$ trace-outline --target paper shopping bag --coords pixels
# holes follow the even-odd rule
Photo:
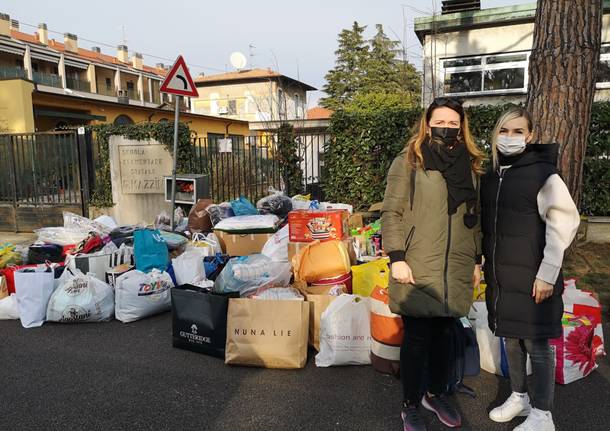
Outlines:
[[[219,294],[210,292],[193,285],[187,284],[171,289],[173,338],[173,347],[194,351],[224,359],[226,342],[227,316],[229,297],[239,297],[239,293]]]
[[[229,302],[225,359],[226,364],[253,366],[288,369],[302,368],[306,365],[309,321],[309,305],[304,301],[279,300],[239,299],[232,298]]]

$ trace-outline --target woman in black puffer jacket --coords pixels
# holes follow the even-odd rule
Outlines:
[[[572,241],[579,224],[579,214],[566,186],[557,173],[558,144],[534,144],[531,115],[520,107],[506,112],[498,121],[492,139],[493,167],[482,177],[481,190],[484,272],[488,286],[486,294],[490,329],[498,336],[505,337],[512,389],[513,393],[505,403],[490,412],[490,418],[497,422],[507,422],[518,416],[528,416],[525,422],[514,430],[551,431],[555,429],[550,411],[552,407],[555,375],[554,353],[548,339],[562,336],[563,280],[561,269],[564,251]],[[528,394],[525,363],[528,353],[531,359],[533,371],[531,390],[532,406]]]

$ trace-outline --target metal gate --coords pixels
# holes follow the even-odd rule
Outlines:
[[[79,141],[84,144],[85,140],[80,138],[75,130],[66,131],[0,135],[0,230],[21,231],[29,231],[46,226],[63,226],[62,211],[70,211],[81,215],[86,213],[84,204],[87,200],[87,189],[83,184],[88,185],[88,175],[81,176],[82,171],[86,173],[87,160],[86,151],[79,151]]]
[[[230,146],[222,135],[205,138],[195,138],[193,142],[194,153],[191,162],[190,171],[194,173],[209,173],[210,194],[214,202],[222,202],[244,196],[254,202],[258,199],[267,195],[270,188],[281,189],[282,183],[280,162],[277,158],[278,137],[275,133],[259,136],[230,136]],[[322,189],[324,175],[323,162],[324,148],[331,136],[325,133],[300,134],[295,136],[302,175],[301,188],[315,199],[323,200]]]

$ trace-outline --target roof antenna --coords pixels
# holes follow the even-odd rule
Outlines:
[[[253,69],[255,68],[253,60],[254,55],[255,57],[254,50],[256,47],[255,45],[251,44],[249,44],[249,54],[250,64],[250,68]]]

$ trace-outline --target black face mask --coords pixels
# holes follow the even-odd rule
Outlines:
[[[445,146],[449,147],[455,145],[457,138],[459,134],[460,130],[459,128],[451,128],[431,127],[431,136],[433,140],[437,140],[442,142]]]

